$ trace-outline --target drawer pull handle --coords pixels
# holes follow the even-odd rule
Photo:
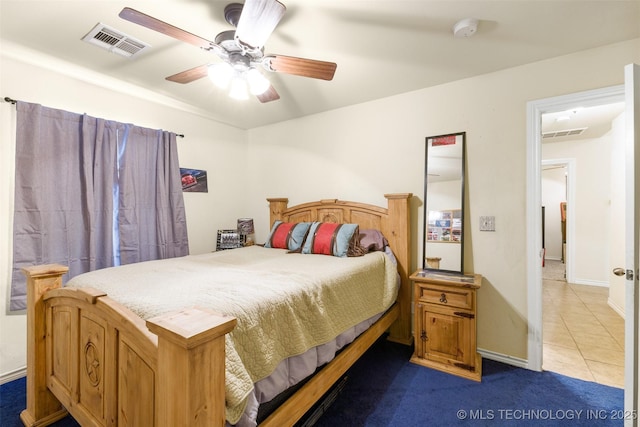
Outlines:
[[[469,318],[470,319],[474,319],[475,317],[475,315],[471,313],[463,312],[454,312],[454,315],[461,317]]]
[[[440,300],[438,300],[442,303],[446,303],[445,304],[448,302],[446,296],[446,294],[445,293],[441,293]]]

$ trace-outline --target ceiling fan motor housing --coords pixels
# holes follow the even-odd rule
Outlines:
[[[225,7],[224,11],[224,15],[226,22],[235,27],[237,27],[243,8],[243,4],[237,3],[231,3]]]
[[[240,72],[248,70],[250,67],[250,58],[247,56],[239,52],[231,52],[229,55],[229,64],[236,70]]]

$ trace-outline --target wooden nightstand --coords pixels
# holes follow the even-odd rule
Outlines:
[[[419,270],[409,277],[413,284],[414,294],[414,335],[415,349],[411,362],[477,381],[481,380],[482,359],[477,351],[476,336],[476,290],[481,286],[482,276],[478,274],[472,275],[463,275],[444,273],[431,270]]]

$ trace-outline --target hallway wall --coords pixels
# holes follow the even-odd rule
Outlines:
[[[575,202],[575,210],[574,275],[574,283],[586,285],[609,286],[609,256],[611,233],[611,158],[614,133],[610,131],[601,137],[571,141],[542,143],[542,160],[574,158],[576,163]]]

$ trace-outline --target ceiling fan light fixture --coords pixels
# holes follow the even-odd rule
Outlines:
[[[234,73],[233,69],[228,63],[224,62],[224,63],[213,64],[208,67],[208,76],[211,81],[218,87],[222,89],[226,89],[229,85]]]
[[[250,92],[254,95],[260,95],[267,91],[270,86],[270,82],[260,71],[255,68],[251,68],[246,72],[246,77]]]
[[[229,95],[232,98],[238,100],[247,100],[249,96],[248,95],[247,81],[241,75],[237,75],[232,78],[230,86]]]

